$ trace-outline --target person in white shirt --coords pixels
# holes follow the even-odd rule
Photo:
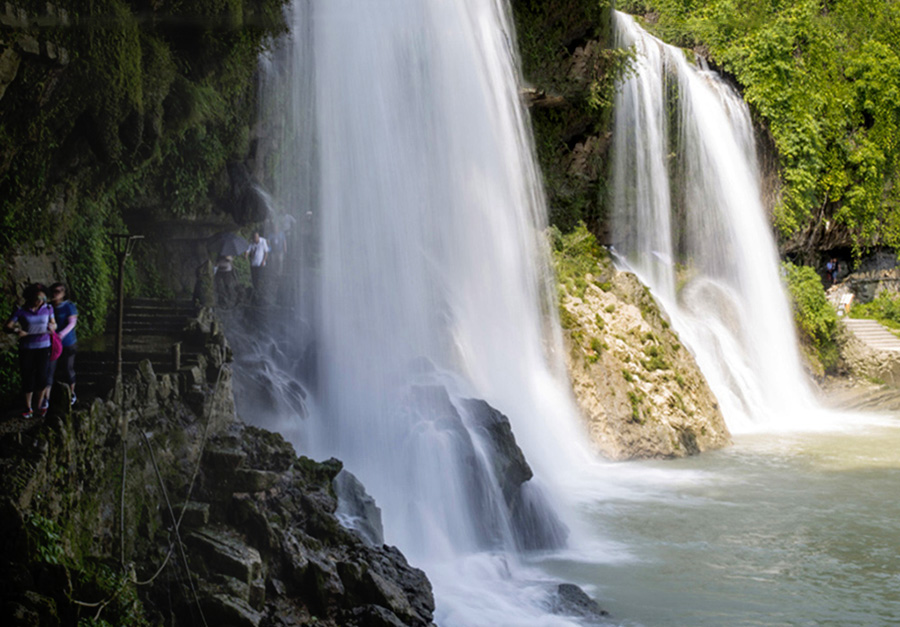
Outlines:
[[[250,260],[251,270],[251,277],[254,289],[259,293],[262,270],[266,265],[270,249],[269,245],[266,239],[260,236],[260,232],[256,231],[253,234],[252,241],[248,249],[244,254]]]

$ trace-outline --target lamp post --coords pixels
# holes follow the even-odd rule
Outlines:
[[[113,234],[113,248],[118,261],[118,275],[117,298],[118,303],[116,337],[115,349],[116,355],[116,379],[117,387],[121,380],[122,370],[123,329],[124,309],[124,273],[125,261],[132,253],[137,240],[143,239],[143,235]]]

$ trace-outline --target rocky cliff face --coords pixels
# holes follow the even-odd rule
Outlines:
[[[430,625],[434,605],[430,585],[423,572],[411,567],[397,549],[370,543],[340,524],[334,481],[342,466],[335,460],[319,463],[300,457],[281,436],[242,424],[235,418],[228,347],[220,333],[211,330],[204,370],[157,376],[149,360],[106,401],[98,399],[86,410],[70,411],[65,399],[57,399],[47,420],[20,431],[8,429],[0,439],[0,467],[5,478],[0,493],[0,606],[12,625],[43,626],[87,624],[145,625],[149,624],[258,626],[263,625]]]
[[[605,231],[605,189],[606,161],[610,135],[609,124],[616,77],[625,65],[627,55],[613,49],[610,21],[612,3],[606,0],[513,0],[512,4],[527,89],[523,96],[530,109],[537,155],[541,168],[549,204],[550,222],[566,232],[583,220],[599,235]]]
[[[682,345],[647,288],[632,274],[616,270],[608,257],[600,255],[594,260],[591,272],[571,276],[561,285],[560,308],[566,346],[566,363],[577,401],[595,446],[604,456],[615,459],[683,457],[730,444],[730,436],[715,398],[689,351]]]

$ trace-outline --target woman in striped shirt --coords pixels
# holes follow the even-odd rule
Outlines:
[[[42,417],[47,411],[49,398],[47,385],[49,372],[49,359],[51,342],[50,333],[56,329],[56,324],[53,309],[47,302],[46,292],[41,284],[31,284],[23,291],[24,306],[17,309],[6,323],[6,328],[19,334],[19,359],[23,393],[25,398],[25,409],[22,417],[29,418],[33,417],[32,400],[34,391],[39,390],[38,408]]]

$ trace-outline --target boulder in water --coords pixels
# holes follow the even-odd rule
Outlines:
[[[610,614],[601,608],[598,603],[584,592],[579,586],[569,583],[559,584],[551,602],[551,610],[557,614],[582,618],[587,620],[588,624],[601,622],[605,623]]]
[[[531,482],[533,473],[516,441],[508,418],[481,399],[463,399],[463,405],[472,420],[473,430],[489,448],[493,474],[502,492],[509,513],[515,539],[519,548],[533,550],[560,548],[565,544],[568,531],[550,507],[539,487]]]

